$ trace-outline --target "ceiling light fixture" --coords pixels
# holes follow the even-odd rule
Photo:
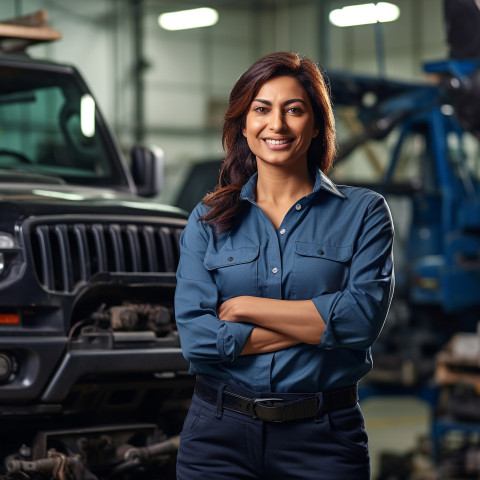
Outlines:
[[[211,26],[217,23],[219,16],[217,10],[211,8],[203,7],[204,8],[199,8],[173,12],[161,14],[158,18],[159,25],[164,29],[172,31],[205,27]]]
[[[398,6],[387,2],[379,2],[373,3],[347,6],[340,9],[336,9],[330,12],[329,19],[332,24],[339,27],[344,27],[371,24],[379,22],[389,22],[394,21],[400,16],[400,10]]]

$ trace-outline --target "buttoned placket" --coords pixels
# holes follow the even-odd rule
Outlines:
[[[267,290],[264,295],[268,298],[282,299],[282,253],[283,249],[280,241],[276,242],[272,242],[273,247],[266,249],[269,280],[266,285]],[[252,379],[254,388],[259,391],[269,391],[271,388],[271,366],[276,352],[272,352],[256,357],[256,363],[255,372]],[[273,238],[278,238],[278,232],[273,225],[271,221],[265,213],[253,199],[247,198],[252,207],[256,210],[257,214],[264,220],[268,230],[275,232]]]
[[[287,213],[284,218],[279,228],[276,232],[277,236],[279,252],[279,262],[277,263],[273,262],[270,271],[271,275],[279,278],[279,282],[280,290],[278,298],[284,298],[282,282],[282,274],[281,269],[283,265],[283,257],[286,244],[290,236],[290,233],[295,226],[302,220],[298,217],[300,213],[305,213],[303,210],[303,205],[302,201],[297,201]],[[263,211],[260,213],[264,214]]]
[[[267,250],[269,257],[267,260],[269,267],[269,273],[270,279],[268,287],[271,298],[282,299],[282,279],[283,275],[282,268],[283,264],[282,260],[283,250],[281,243],[278,237],[278,234],[270,220],[267,217],[267,221],[270,223],[271,229],[275,233],[273,238],[277,238],[277,242],[272,242],[272,246]],[[260,210],[262,215],[266,216],[264,212]]]
[[[271,274],[278,277],[278,283],[279,287],[278,296],[279,299],[283,298],[282,289],[282,274],[281,269],[283,265],[283,254],[286,237],[285,235],[287,231],[283,225],[286,223],[288,214],[288,212],[285,218],[284,218],[280,227],[276,232],[277,241],[278,249],[278,257],[274,259],[272,263]]]
[[[291,235],[305,216],[307,210],[305,207],[311,194],[293,204],[285,216],[279,228],[276,230],[271,221],[255,201],[251,198],[245,198],[262,218],[265,222],[269,231],[275,234],[271,236],[272,241],[275,237],[278,242],[271,242],[270,247],[266,250],[267,274],[269,279],[266,286],[265,296],[269,298],[281,299],[285,298],[283,271],[283,259],[284,253],[287,248],[287,243],[292,241]],[[254,376],[254,386],[259,390],[269,391],[272,387],[272,363],[274,362],[275,352],[263,355],[258,358]]]

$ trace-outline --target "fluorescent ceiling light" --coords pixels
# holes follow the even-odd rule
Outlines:
[[[179,30],[188,29],[211,26],[217,23],[218,19],[218,12],[214,9],[205,7],[203,8],[199,8],[187,10],[166,13],[159,15],[158,22],[161,27],[167,30]]]
[[[400,16],[400,9],[394,4],[386,2],[380,2],[376,3],[372,3],[348,6],[331,11],[329,15],[329,19],[332,24],[341,27],[369,24],[380,22],[389,22],[394,21]]]

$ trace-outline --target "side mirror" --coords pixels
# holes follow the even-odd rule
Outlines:
[[[161,190],[163,185],[164,169],[164,152],[159,148],[137,147],[132,148],[131,155],[131,173],[137,188],[137,192],[140,196],[149,197],[157,195]]]

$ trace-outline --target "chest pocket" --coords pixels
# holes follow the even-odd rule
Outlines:
[[[345,288],[348,280],[350,265],[353,253],[353,247],[350,245],[335,245],[318,243],[304,242],[297,241],[295,246],[294,275],[293,287],[298,298],[310,299],[320,294],[337,292]]]
[[[206,269],[212,272],[220,294],[220,301],[224,301],[229,298],[243,295],[258,296],[258,266],[259,246],[250,246],[233,249],[223,249],[218,252],[207,252],[204,259],[204,265]]]

